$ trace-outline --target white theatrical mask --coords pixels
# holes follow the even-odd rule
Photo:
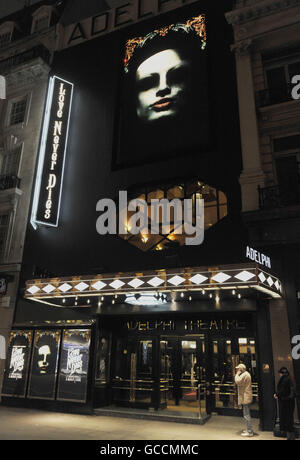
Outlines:
[[[44,345],[39,348],[38,353],[40,359],[38,361],[38,365],[41,374],[45,374],[47,371],[48,365],[49,367],[48,356],[52,354],[51,353],[50,347],[48,345]]]
[[[186,95],[189,83],[190,67],[189,62],[182,60],[177,52],[173,49],[168,49],[157,53],[150,57],[140,64],[136,72],[137,94],[137,116],[144,121],[149,122],[178,115],[182,109],[186,102]]]

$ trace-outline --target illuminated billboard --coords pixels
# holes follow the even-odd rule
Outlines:
[[[26,388],[28,376],[28,368],[31,349],[32,335],[32,331],[22,331],[14,330],[16,331],[11,331],[8,346],[8,352],[2,390],[2,395],[6,396],[21,397],[25,397]]]
[[[57,399],[67,401],[86,402],[87,380],[88,373],[89,353],[91,334],[90,330],[75,329],[73,330],[64,330],[60,364]]]
[[[39,153],[38,166],[34,194],[31,221],[32,225],[36,228],[37,224],[57,227],[58,224],[64,169],[66,147],[67,145],[69,120],[72,102],[73,84],[62,79],[56,76],[52,76],[49,81],[48,93],[46,103],[42,132]]]
[[[139,164],[160,159],[197,152],[205,152],[209,150],[211,141],[208,95],[208,80],[206,47],[207,43],[206,22],[205,15],[201,14],[185,21],[172,24],[150,31],[146,35],[129,38],[124,45],[122,68],[121,98],[119,110],[118,137],[119,141],[116,147],[116,167],[131,164]]]
[[[33,351],[29,384],[28,395],[29,398],[45,399],[54,399],[55,395],[55,388],[57,373],[58,358],[59,354],[60,338],[61,333],[60,330],[51,330],[47,331],[37,330],[35,333],[33,347]]]

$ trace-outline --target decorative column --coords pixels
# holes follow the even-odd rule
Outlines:
[[[255,96],[252,72],[252,67],[250,49],[253,40],[243,40],[233,45],[231,49],[235,52],[236,62],[237,79],[241,136],[242,150],[243,169],[240,180],[242,195],[242,212],[257,210],[259,206],[258,186],[264,187],[264,174],[261,167],[259,140],[257,119],[255,101]]]

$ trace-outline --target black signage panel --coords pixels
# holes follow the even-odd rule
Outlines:
[[[40,149],[38,167],[32,213],[32,223],[54,226],[58,225],[60,202],[63,178],[66,146],[67,144],[69,117],[71,108],[73,84],[55,76],[50,78],[44,120]]]
[[[87,382],[90,343],[91,337],[91,331],[88,329],[72,330],[64,330],[59,374],[57,399],[60,400],[82,402],[86,402]]]
[[[45,399],[55,399],[55,388],[57,373],[59,351],[61,331],[57,330],[46,331],[38,330],[35,333],[33,345],[33,351],[29,384],[28,395],[26,395],[30,398]]]
[[[2,396],[25,397],[26,388],[28,376],[28,371],[32,340],[32,331],[21,331],[17,330],[12,332],[11,330],[8,347],[8,352],[6,364],[6,370],[4,376],[2,391]]]

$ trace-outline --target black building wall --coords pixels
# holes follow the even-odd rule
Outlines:
[[[25,244],[21,288],[26,280],[42,275],[56,276],[137,270],[194,265],[232,263],[240,261],[244,255],[244,245],[248,235],[240,219],[241,201],[238,179],[241,169],[241,160],[234,57],[230,50],[232,35],[221,7],[218,9],[199,3],[173,11],[113,33],[57,53],[51,73],[74,83],[74,93],[69,132],[59,224],[58,228],[40,227],[35,231],[29,223]],[[120,109],[120,89],[124,43],[129,38],[145,34],[156,28],[192,17],[206,12],[208,32],[207,51],[209,84],[207,88],[212,131],[210,151],[195,150],[187,153],[183,150],[180,155],[140,165],[119,168],[114,165],[114,147],[118,132],[116,124]],[[141,185],[191,179],[195,178],[224,191],[228,199],[228,215],[206,233],[204,242],[201,246],[182,247],[172,254],[156,252],[144,253],[114,235],[99,236],[96,231],[96,204],[100,198],[117,198],[119,190],[128,190]],[[24,310],[26,303],[20,299],[19,307]]]

